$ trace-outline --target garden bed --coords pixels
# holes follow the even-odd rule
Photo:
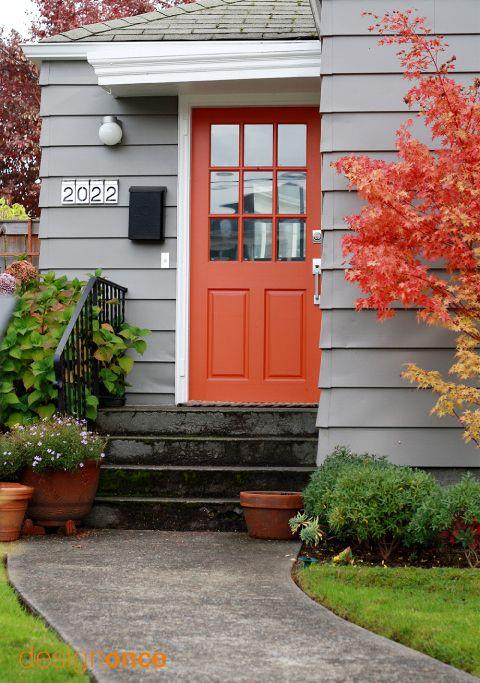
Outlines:
[[[341,567],[325,563],[317,563],[308,568],[295,567],[293,577],[305,593],[343,618],[397,642],[413,648],[446,663],[478,676],[480,675],[480,570],[472,569],[368,566],[360,565]]]
[[[388,562],[384,563],[379,552],[363,546],[351,545],[355,564],[360,565],[376,566],[403,567],[408,566],[426,568],[444,567],[453,568],[468,568],[468,563],[462,550],[458,548],[452,548],[446,545],[433,548],[400,548],[392,552]],[[313,558],[321,562],[330,562],[345,549],[346,544],[334,539],[327,540],[315,548],[303,544],[300,556]]]

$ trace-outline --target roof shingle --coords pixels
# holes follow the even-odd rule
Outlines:
[[[309,0],[200,0],[189,4],[183,4],[137,16],[84,26],[58,35],[45,38],[42,42],[50,42],[127,41],[236,40],[249,40],[254,39],[265,40],[314,39],[318,36]]]

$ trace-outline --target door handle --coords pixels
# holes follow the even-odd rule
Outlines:
[[[314,305],[320,306],[320,286],[321,264],[321,259],[319,258],[317,259],[312,259],[312,266],[313,274],[315,279],[314,294]]]

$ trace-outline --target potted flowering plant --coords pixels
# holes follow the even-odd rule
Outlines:
[[[105,438],[87,429],[86,422],[63,416],[55,416],[51,419],[34,423],[29,426],[17,426],[1,437],[2,451],[7,451],[12,460],[22,465],[20,476],[21,483],[35,489],[28,508],[27,516],[41,527],[65,527],[68,533],[75,531],[75,524],[81,521],[90,511],[98,487],[100,463],[104,456]]]
[[[14,481],[21,466],[21,462],[18,457],[4,447],[0,452],[0,541],[5,542],[18,540],[29,500],[34,492],[32,487],[23,485]]]

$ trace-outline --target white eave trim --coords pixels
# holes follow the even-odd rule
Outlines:
[[[268,41],[199,41],[88,43],[44,43],[27,45],[23,47],[26,56],[36,62],[49,61],[87,60],[93,67],[98,78],[99,85],[114,91],[118,86],[150,85],[254,79],[293,78],[315,78],[320,76],[320,63],[321,51],[320,40]]]

